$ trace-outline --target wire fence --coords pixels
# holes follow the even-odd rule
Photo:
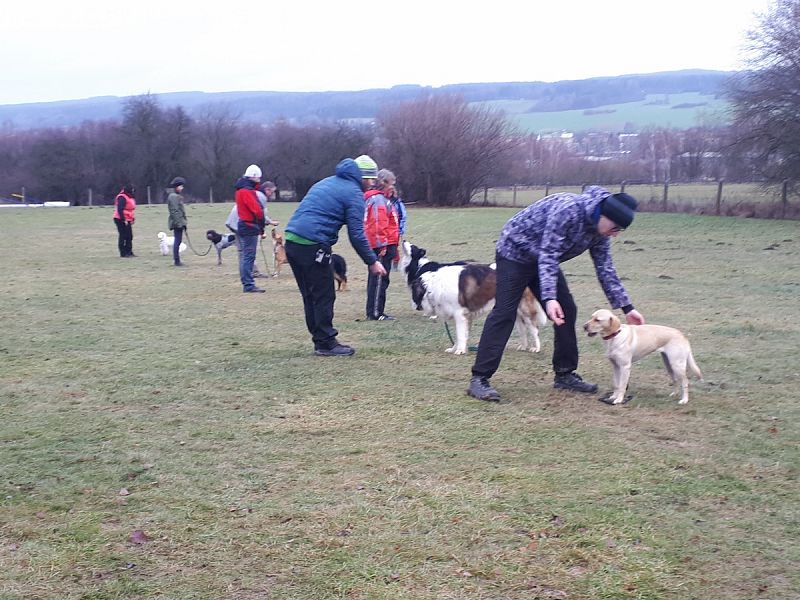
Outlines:
[[[623,182],[618,184],[604,186],[611,192],[624,191],[635,197],[640,202],[640,210],[651,212],[680,212],[726,216],[784,219],[800,219],[800,198],[796,193],[792,193],[788,181],[779,186],[766,187],[756,183],[729,183],[720,181],[704,183],[668,183],[648,184]],[[472,205],[519,207],[524,207],[548,195],[561,192],[580,193],[586,185],[558,186],[552,185],[518,186],[484,188],[472,196]]]

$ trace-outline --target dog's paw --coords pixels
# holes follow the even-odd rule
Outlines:
[[[679,400],[678,404],[681,405],[687,404],[688,402],[688,398],[684,399]]]

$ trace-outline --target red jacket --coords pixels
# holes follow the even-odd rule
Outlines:
[[[134,198],[128,195],[123,190],[116,196],[114,205],[115,207],[113,218],[126,221],[132,224],[135,220],[135,214],[136,202]],[[125,201],[122,217],[119,213],[119,201],[122,197]]]
[[[236,185],[235,199],[240,229],[243,223],[252,228],[257,228],[263,233],[265,225],[265,219],[263,207],[259,201],[256,192],[256,184],[245,178],[241,178]]]
[[[366,204],[364,218],[364,228],[366,236],[371,248],[380,248],[391,245],[397,245],[399,241],[399,217],[391,201],[383,195],[380,190],[370,190],[364,193]]]

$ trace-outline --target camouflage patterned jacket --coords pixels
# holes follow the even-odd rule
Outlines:
[[[575,257],[589,250],[600,284],[613,309],[630,306],[631,301],[617,275],[610,253],[611,239],[600,235],[596,228],[600,202],[611,193],[599,186],[589,186],[582,194],[560,193],[548,196],[532,204],[518,213],[507,222],[502,231],[496,247],[497,255],[511,261],[522,263],[538,262],[542,302],[556,298],[556,284],[559,264]]]

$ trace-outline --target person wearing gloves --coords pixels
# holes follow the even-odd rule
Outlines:
[[[377,175],[377,164],[364,154],[356,159],[346,158],[336,166],[335,174],[314,184],[300,203],[285,228],[286,254],[303,300],[306,325],[312,337],[315,356],[351,356],[356,349],[338,342],[338,332],[333,325],[335,294],[333,271],[330,264],[332,248],[338,241],[338,233],[342,225],[346,225],[350,242],[371,273],[377,276],[385,276],[387,272],[365,238],[363,225],[364,207],[363,191],[372,187]]]
[[[118,248],[121,258],[135,257],[132,248],[132,244],[133,234],[132,227],[135,221],[135,216],[136,202],[134,198],[135,190],[133,184],[126,184],[117,195],[115,201],[115,210],[113,215],[113,219],[118,231]]]
[[[366,205],[364,216],[365,234],[370,245],[388,274],[381,277],[368,272],[366,307],[366,319],[380,321],[395,320],[394,317],[385,313],[386,293],[390,283],[389,271],[393,260],[398,255],[397,250],[399,239],[399,215],[392,200],[393,188],[396,178],[389,169],[377,170],[377,185],[375,189],[367,190],[364,195]]]
[[[623,193],[612,194],[600,186],[589,186],[582,194],[562,193],[550,195],[520,211],[505,224],[496,245],[497,285],[495,305],[485,322],[467,394],[480,400],[500,402],[500,394],[490,385],[489,380],[497,370],[516,318],[516,311],[525,287],[530,288],[554,324],[554,349],[552,363],[555,374],[554,388],[594,394],[598,387],[583,380],[576,372],[579,357],[576,330],[577,308],[559,265],[589,250],[600,285],[613,309],[622,309],[629,324],[642,325],[646,320],[634,307],[617,274],[611,258],[611,238],[615,237],[632,223],[638,203],[631,195]]]
[[[174,238],[173,251],[174,266],[179,267],[183,267],[186,265],[180,261],[180,247],[184,231],[187,229],[188,222],[186,216],[182,193],[184,189],[186,181],[183,177],[174,177],[170,183],[170,189],[167,201],[169,214],[168,219],[168,229],[172,230]]]
[[[235,201],[238,218],[237,236],[241,244],[242,254],[239,266],[240,276],[244,293],[262,293],[266,290],[256,287],[253,276],[258,241],[263,234],[266,223],[264,208],[258,196],[260,181],[262,173],[260,168],[253,164],[248,166],[244,174],[235,184]]]

